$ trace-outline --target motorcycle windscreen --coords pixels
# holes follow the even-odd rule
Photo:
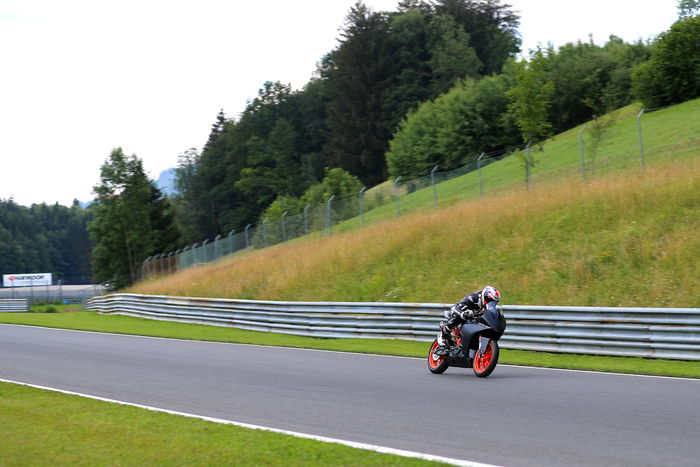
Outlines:
[[[486,309],[483,318],[494,331],[494,332],[500,336],[505,330],[505,320],[497,305],[497,302],[490,302],[486,304]]]

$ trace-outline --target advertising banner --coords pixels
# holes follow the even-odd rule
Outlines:
[[[52,273],[34,273],[30,274],[9,274],[3,275],[3,287],[18,287],[41,286],[52,285]]]

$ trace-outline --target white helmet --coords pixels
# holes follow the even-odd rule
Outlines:
[[[493,301],[498,302],[500,299],[500,292],[495,288],[491,286],[487,286],[482,290],[480,299],[482,303],[480,305],[484,306],[488,303]]]

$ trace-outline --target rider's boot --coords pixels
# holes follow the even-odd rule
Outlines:
[[[451,346],[453,344],[453,340],[451,335],[452,333],[451,327],[449,327],[449,322],[445,323],[442,323],[441,327],[442,341],[442,345],[446,346],[447,347]]]

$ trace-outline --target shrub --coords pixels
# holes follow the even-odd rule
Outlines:
[[[668,31],[660,35],[653,46],[650,60],[635,68],[632,78],[633,82],[633,91],[636,97],[640,99],[645,107],[651,108],[679,103],[700,96],[700,38],[700,16],[678,20]]]

